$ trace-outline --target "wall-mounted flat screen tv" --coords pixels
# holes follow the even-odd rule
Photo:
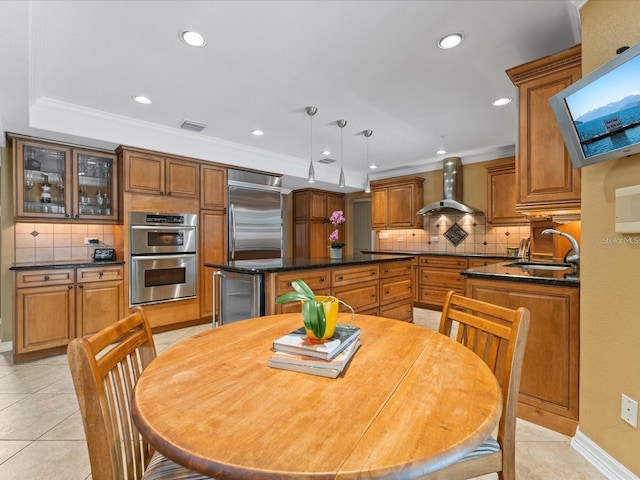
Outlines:
[[[606,160],[630,155],[640,152],[640,43],[622,52],[613,59],[554,96],[550,100],[551,106],[561,131],[569,154],[574,166],[579,168]]]

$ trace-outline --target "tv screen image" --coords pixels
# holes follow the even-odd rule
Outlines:
[[[640,44],[627,50],[614,59],[559,93],[550,100],[573,164],[578,168],[605,160],[632,154],[640,151]]]

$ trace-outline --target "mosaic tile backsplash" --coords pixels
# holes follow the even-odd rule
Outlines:
[[[15,223],[15,263],[21,263],[38,262],[91,261],[91,255],[96,247],[113,247],[119,226],[105,225],[66,224],[24,223]],[[95,246],[87,246],[83,244],[86,237],[99,239],[100,244]]]
[[[473,215],[469,214],[424,216],[424,229],[413,229],[391,230],[382,231],[377,234],[378,250],[396,250],[443,253],[467,253],[507,255],[507,247],[518,247],[521,238],[530,236],[530,225],[493,227],[486,224],[486,218],[483,214]],[[437,241],[431,240],[437,237]]]

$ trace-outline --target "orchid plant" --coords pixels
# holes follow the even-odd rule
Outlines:
[[[319,301],[309,286],[302,279],[297,279],[290,282],[294,290],[280,295],[275,302],[277,304],[295,301],[302,301],[302,311],[303,321],[305,328],[313,332],[317,338],[322,338],[325,333],[327,323],[325,314],[324,303],[331,301],[337,301],[350,309],[352,320],[354,315],[354,309],[349,305],[333,296],[326,296]]]
[[[345,223],[345,219],[343,211],[338,210],[333,212],[329,218],[329,221],[333,224],[334,228],[329,237],[330,243],[331,248],[342,248],[345,244],[339,240],[339,234],[338,225]]]

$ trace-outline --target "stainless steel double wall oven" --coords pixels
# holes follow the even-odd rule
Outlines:
[[[197,297],[197,214],[166,214],[147,212],[130,212],[130,306],[157,303]]]

